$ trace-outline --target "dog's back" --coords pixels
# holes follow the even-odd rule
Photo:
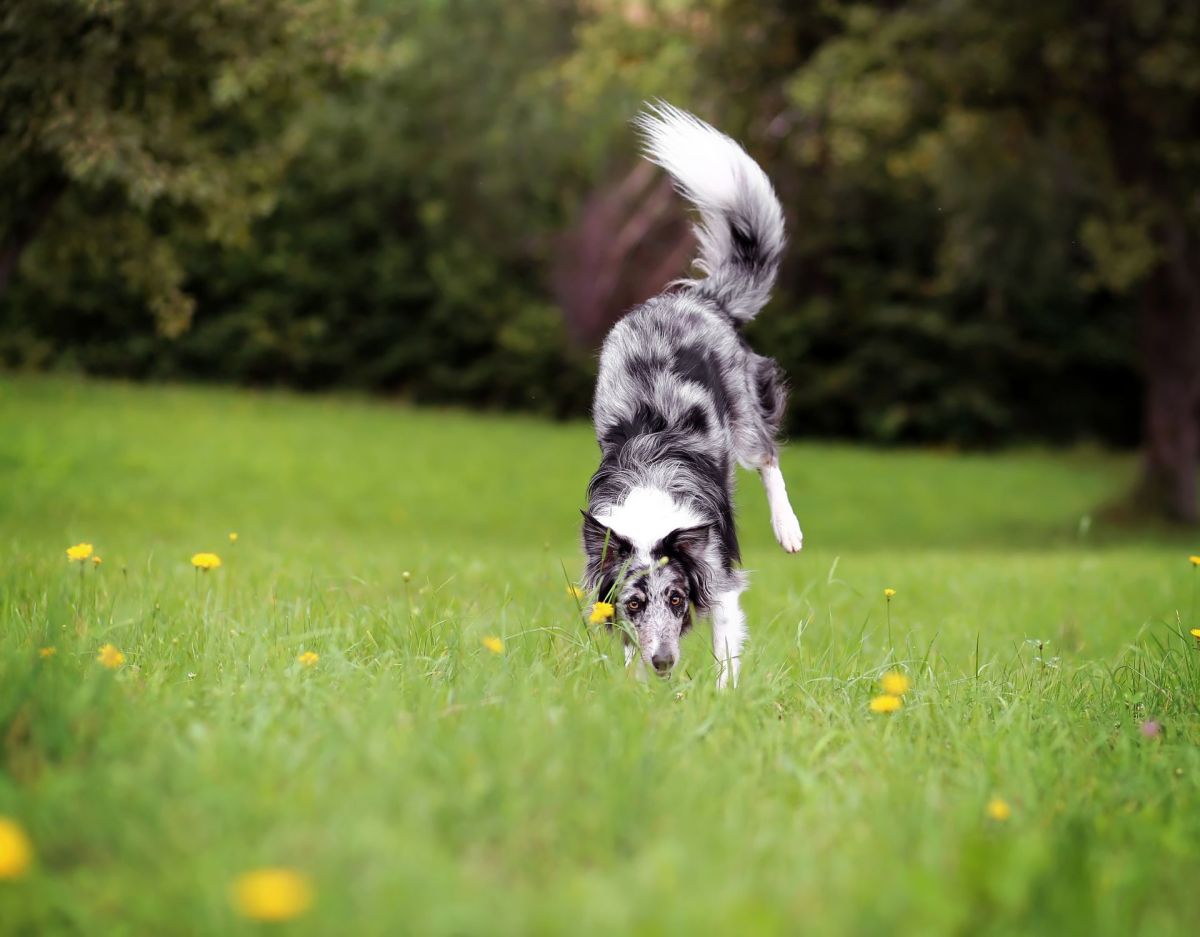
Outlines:
[[[727,565],[739,559],[730,495],[735,461],[757,468],[761,455],[772,449],[785,395],[775,363],[751,352],[739,329],[753,319],[768,299],[785,241],[782,210],[764,173],[734,141],[694,117],[661,103],[636,120],[645,140],[647,157],[671,172],[681,193],[699,209],[702,220],[695,230],[701,251],[696,266],[709,275],[701,279],[680,281],[630,313],[612,329],[603,347],[592,415],[604,462],[590,489],[590,501],[617,499],[632,486],[649,485],[677,494],[717,523],[723,560]]]

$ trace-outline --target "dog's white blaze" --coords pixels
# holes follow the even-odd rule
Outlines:
[[[635,487],[630,490],[622,503],[595,515],[597,520],[633,544],[639,562],[646,563],[651,562],[650,549],[674,530],[691,528],[704,523],[703,519],[685,505],[680,504],[666,491],[648,487]]]

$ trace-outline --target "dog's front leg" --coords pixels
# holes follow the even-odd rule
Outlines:
[[[740,656],[746,636],[745,617],[740,608],[738,592],[727,592],[719,595],[711,613],[712,623],[713,651],[719,667],[717,681],[718,689],[724,689],[731,683],[736,688],[740,672]]]
[[[771,515],[771,523],[778,542],[785,551],[792,553],[799,552],[803,544],[803,535],[797,518],[790,504],[784,480],[777,459],[773,458],[759,469],[766,493]]]

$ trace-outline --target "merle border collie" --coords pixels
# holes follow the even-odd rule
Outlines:
[[[774,360],[754,353],[740,333],[769,299],[785,241],[782,209],[764,172],[733,140],[692,115],[658,101],[636,118],[647,158],[669,172],[681,194],[698,210],[699,278],[679,280],[623,317],[608,334],[601,353],[592,415],[602,460],[588,487],[588,509],[582,513],[586,586],[612,605],[626,641],[625,660],[668,676],[678,657],[680,636],[690,629],[693,613],[710,618],[718,687],[737,683],[746,628],[738,597],[746,586],[734,523],[735,462],[761,473],[776,538],[787,553],[801,550],[802,532],[788,499],[778,460],[777,434],[784,413],[786,390],[783,373]]]

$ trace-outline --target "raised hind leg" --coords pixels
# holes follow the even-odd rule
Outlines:
[[[784,479],[779,466],[777,437],[784,415],[786,400],[786,387],[782,372],[773,359],[755,355],[749,368],[752,381],[751,385],[754,401],[752,425],[746,427],[739,439],[739,459],[744,465],[758,470],[764,486],[771,515],[771,522],[776,539],[784,550],[790,553],[798,552],[802,548],[803,538],[800,526],[789,500]]]
[[[778,456],[774,456],[758,468],[763,482],[771,515],[772,528],[778,542],[786,552],[795,553],[801,550],[803,543],[803,535],[797,518],[790,504],[784,480],[778,464]]]

